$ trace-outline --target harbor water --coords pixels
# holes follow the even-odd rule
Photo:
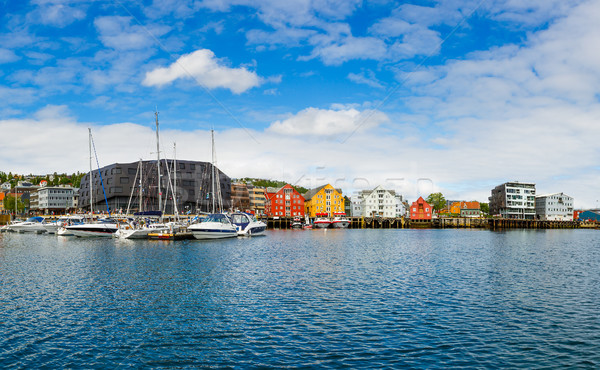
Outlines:
[[[513,230],[501,232],[482,230],[431,230],[392,229],[388,230],[271,230],[263,237],[208,241],[133,241],[113,239],[83,239],[31,234],[0,234],[0,368],[181,368],[204,367],[271,368],[292,367],[343,368],[557,368],[561,367],[600,368],[600,233],[596,230]]]

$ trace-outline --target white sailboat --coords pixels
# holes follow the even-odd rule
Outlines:
[[[65,227],[66,233],[79,237],[112,237],[114,233],[118,230],[118,225],[113,219],[105,219],[95,223],[86,223],[71,225]],[[90,214],[93,215],[93,194],[92,167],[92,137],[91,128],[88,128],[89,132],[89,141],[90,163],[90,170],[89,174],[90,180]]]
[[[121,225],[115,236],[124,239],[148,239],[150,233],[160,233],[169,231],[170,226],[162,223],[162,195],[161,182],[160,159],[159,123],[158,118],[158,111],[155,112],[156,133],[157,173],[158,183],[157,187],[158,191],[158,211],[143,212],[142,185],[142,172],[143,166],[142,161],[140,158],[139,171],[140,175],[139,196],[139,212],[133,215],[141,218],[152,219],[152,217],[159,217],[159,222],[148,223],[132,222]],[[130,198],[130,202],[133,195],[133,189]],[[127,212],[129,214],[129,203]]]
[[[189,226],[188,229],[196,239],[217,239],[233,237],[237,237],[238,228],[232,223],[230,218],[226,214],[222,213],[222,200],[218,178],[218,171],[215,165],[214,131],[211,129],[212,157],[212,181],[211,185],[212,189],[212,213],[201,222]]]

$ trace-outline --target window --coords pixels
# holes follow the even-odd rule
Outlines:
[[[181,170],[185,169],[185,163],[179,163],[179,169],[183,169]]]
[[[120,184],[128,184],[129,182],[129,178],[125,177],[121,177],[120,180]]]
[[[135,175],[137,173],[137,169],[135,168],[128,168],[128,174],[131,175]]]

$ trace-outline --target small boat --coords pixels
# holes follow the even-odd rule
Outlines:
[[[334,217],[332,221],[331,222],[331,227],[336,228],[348,228],[350,223],[350,219],[349,221],[345,213],[334,213]]]
[[[215,214],[210,214],[201,222],[189,226],[188,229],[196,239],[218,239],[232,237],[237,237],[238,228],[233,224],[227,215],[222,213],[213,213]]]
[[[113,237],[117,230],[118,230],[118,226],[115,220],[108,218],[100,220],[96,223],[85,223],[74,225],[66,226],[65,229],[69,232],[78,237]]]
[[[169,226],[165,224],[161,223],[156,223],[150,224],[146,226],[140,226],[129,223],[124,225],[120,225],[119,230],[115,234],[115,236],[124,239],[149,239],[149,234],[154,233],[166,232],[169,231]]]
[[[74,236],[74,234],[70,231],[66,229],[67,226],[84,224],[85,219],[81,216],[69,216],[63,221],[61,226],[57,229],[56,234],[58,236]]]
[[[262,221],[258,221],[254,215],[246,213],[241,212],[237,212],[230,215],[233,224],[237,227],[237,234],[240,236],[250,236],[263,235],[266,229],[267,225]]]
[[[290,224],[291,228],[294,229],[299,229],[303,228],[303,224],[301,218],[299,217],[294,217]]]
[[[327,216],[329,215],[326,213],[317,213],[315,219],[313,223],[313,228],[327,228],[331,225],[331,221]]]
[[[24,232],[43,233],[47,232],[43,225],[44,218],[37,216],[35,217],[29,217],[26,221],[18,222],[9,225],[9,229],[13,231],[20,232]]]

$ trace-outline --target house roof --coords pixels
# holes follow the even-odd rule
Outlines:
[[[306,201],[308,201],[321,190],[330,184],[326,184],[319,187],[312,189],[308,190],[306,193],[302,194]],[[343,194],[342,193],[341,189],[335,188],[334,189],[334,190],[341,194]]]
[[[326,184],[321,186],[320,187],[308,190],[307,192],[303,194],[304,198],[308,201],[321,190],[329,184]]]
[[[567,195],[562,192],[555,192],[557,193],[540,194],[539,194],[534,197],[539,198],[548,197],[550,196],[559,195],[571,198],[571,197]]]

